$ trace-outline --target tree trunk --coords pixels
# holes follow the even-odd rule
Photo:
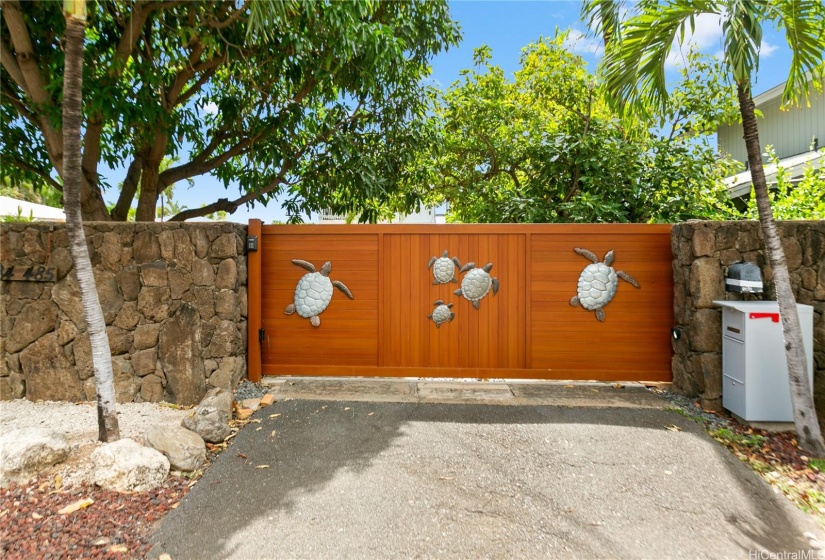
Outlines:
[[[99,301],[82,223],[80,193],[82,176],[81,163],[82,81],[85,22],[85,10],[82,2],[67,0],[65,4],[66,8],[65,54],[63,116],[64,169],[64,207],[71,252],[81,294],[82,305],[91,343],[97,400],[99,439],[105,442],[119,439],[119,431],[115,400],[112,364],[104,318]]]
[[[754,104],[749,85],[737,84],[737,92],[753,185],[756,195],[760,224],[762,229],[767,257],[772,269],[782,325],[790,385],[791,400],[799,444],[804,449],[820,457],[825,456],[825,447],[818,422],[807,374],[807,366],[797,308],[790,281],[788,268],[780,238],[773,217],[762,162]]]
[[[160,167],[168,144],[168,135],[163,132],[157,132],[154,137],[154,141],[150,149],[145,152],[143,158],[143,168],[140,180],[140,191],[136,215],[136,221],[155,221],[156,217],[158,198],[162,191],[159,182]]]

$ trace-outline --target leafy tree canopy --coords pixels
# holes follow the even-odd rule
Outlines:
[[[286,208],[295,220],[303,213],[331,206],[335,212],[363,209],[362,220],[375,219],[375,210],[394,190],[406,156],[429,137],[423,123],[427,97],[422,80],[429,72],[428,61],[435,53],[457,43],[459,34],[445,1],[361,1],[287,0],[280,2],[265,32],[247,33],[251,2],[215,1],[191,2],[140,0],[131,3],[105,0],[89,3],[84,69],[82,210],[84,219],[125,219],[138,192],[137,220],[153,220],[159,195],[176,182],[209,173],[241,188],[238,196],[180,212],[176,220],[236,209],[245,203],[265,203],[286,192]],[[0,32],[2,60],[0,119],[2,176],[61,188],[62,167],[61,116],[63,52],[59,43],[65,24],[59,3],[7,1],[1,5],[5,24]],[[98,172],[100,163],[127,170],[118,202],[110,213],[102,200],[101,189],[108,188]],[[164,157],[181,158],[180,164],[162,170]]]
[[[440,132],[416,161],[413,189],[430,203],[449,202],[448,220],[470,222],[652,222],[717,217],[730,210],[722,181],[734,162],[718,159],[708,137],[717,123],[735,116],[734,96],[715,63],[691,53],[693,64],[690,76],[685,70],[670,103],[650,117],[620,118],[610,107],[599,76],[588,72],[584,60],[564,47],[566,33],[557,33],[555,37],[542,39],[522,49],[521,66],[512,79],[491,62],[492,52],[486,45],[475,50],[475,68],[464,70],[461,78],[436,100],[429,127]]]

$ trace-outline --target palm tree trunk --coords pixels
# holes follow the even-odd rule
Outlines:
[[[82,75],[85,27],[85,7],[82,0],[64,0],[66,18],[63,105],[64,181],[64,206],[69,243],[81,294],[81,300],[90,338],[97,396],[99,439],[105,442],[119,439],[119,431],[115,400],[112,364],[104,318],[99,301],[82,223],[80,194],[81,172]]]
[[[797,308],[791,286],[786,259],[773,217],[762,162],[754,104],[749,85],[738,83],[737,92],[753,186],[755,191],[759,217],[764,239],[767,257],[772,269],[784,337],[793,412],[799,443],[802,448],[820,457],[825,456],[825,447],[818,422],[807,374],[807,366]]]

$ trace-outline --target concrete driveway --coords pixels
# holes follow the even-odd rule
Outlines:
[[[428,385],[391,382],[379,392],[390,402],[359,401],[366,391],[331,382],[288,382],[277,390],[279,402],[256,413],[254,422],[243,429],[176,510],[166,516],[153,536],[152,559],[165,551],[175,560],[213,558],[257,559],[308,558],[769,558],[759,552],[797,552],[810,549],[806,531],[822,540],[820,528],[685,417],[663,409],[665,403],[644,389],[507,383],[509,400],[501,390],[454,384]],[[313,395],[333,400],[305,400]],[[457,404],[479,401],[499,404]]]

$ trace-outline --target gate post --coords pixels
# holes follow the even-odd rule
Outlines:
[[[247,376],[250,382],[259,382],[261,378],[262,349],[259,334],[261,327],[261,272],[262,250],[261,219],[250,219],[248,224],[247,253],[247,269],[248,273],[247,288],[247,302],[248,308],[247,312],[248,332],[247,355]],[[250,240],[254,237],[258,240],[254,250],[250,249]]]

